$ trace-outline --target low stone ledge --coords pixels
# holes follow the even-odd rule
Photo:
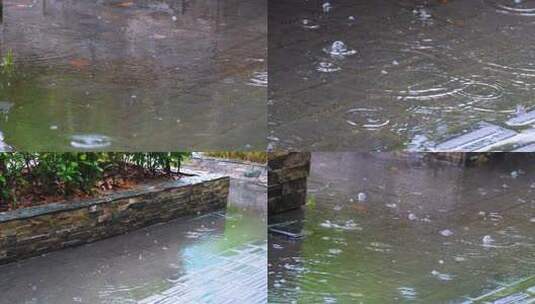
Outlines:
[[[55,203],[0,213],[0,264],[5,263],[59,249],[91,242],[127,232],[149,225],[168,221],[181,216],[193,215],[215,211],[225,208],[228,198],[230,181],[229,177],[219,175],[207,174],[200,176],[187,176],[175,181],[171,181],[141,186],[133,190],[115,192],[101,198]]]

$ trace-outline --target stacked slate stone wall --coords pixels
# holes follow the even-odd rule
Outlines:
[[[184,177],[176,181],[167,182],[143,186],[135,190],[117,192],[102,198],[49,204],[0,213],[0,264],[5,263],[59,249],[91,242],[121,234],[152,224],[169,221],[181,216],[202,214],[226,208],[229,191],[230,178],[214,175]]]
[[[306,203],[307,187],[307,180],[310,170],[310,166],[311,154],[306,152],[273,152],[269,153],[268,168],[268,210],[269,214],[275,214],[299,208]]]
[[[462,152],[438,152],[434,153],[427,153],[426,156],[429,159],[438,160],[460,165],[464,165],[467,164],[468,158],[469,160],[470,153]]]

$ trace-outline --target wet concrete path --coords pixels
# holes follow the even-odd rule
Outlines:
[[[359,1],[346,0],[334,1],[274,0],[269,3],[270,134],[268,138],[274,147],[315,151],[337,151],[434,150],[444,141],[481,128],[482,123],[492,124],[492,128],[472,135],[487,138],[474,146],[464,146],[459,143],[447,150],[515,150],[535,141],[534,116],[535,54],[532,50],[535,10],[534,1],[510,0],[440,1],[397,0]],[[529,151],[535,151],[535,146],[530,146]]]
[[[4,0],[3,20],[0,24],[0,57],[7,57],[12,50],[14,62],[12,72],[0,67],[0,131],[6,143],[19,150],[89,150],[93,149],[165,151],[169,150],[264,149],[266,132],[267,56],[267,14],[265,0],[187,1],[183,0],[145,1],[88,0]]]
[[[501,164],[487,164],[470,168],[423,162],[415,156],[408,160],[387,154],[313,153],[312,168],[309,184],[309,201],[304,210],[270,218],[271,225],[278,223],[278,227],[305,235],[299,239],[292,239],[276,234],[269,234],[269,303],[495,303],[509,303],[515,297],[519,303],[533,303],[535,299],[535,179],[534,156],[516,154],[505,158]]]
[[[181,303],[267,303],[267,281],[266,198],[266,188],[241,180],[232,180],[228,210],[198,217],[178,219],[172,222],[154,226],[84,246],[62,250],[19,262],[0,266],[0,303],[54,304],[79,303],[144,303],[148,304]]]

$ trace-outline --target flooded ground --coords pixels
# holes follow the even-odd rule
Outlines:
[[[267,303],[267,277],[266,202],[266,188],[245,181],[231,180],[230,201],[227,212],[219,212],[192,218],[183,218],[84,246],[62,250],[19,262],[0,266],[0,303],[54,304],[65,303],[139,303],[147,304],[182,303]]]
[[[535,83],[535,53],[531,47],[535,41],[531,34],[535,28],[535,2],[525,0],[490,0],[458,1],[454,0],[334,1],[275,0],[269,2],[269,61],[270,77],[269,100],[269,140],[272,147],[306,150],[358,150],[362,151],[415,150],[461,150],[465,151],[508,150],[535,151],[534,141],[535,105],[533,90]],[[467,133],[471,136],[440,146],[441,143]]]
[[[265,137],[257,135],[266,133],[267,55],[267,24],[265,0],[232,0],[212,1],[162,0],[158,1],[72,0],[4,0],[3,17],[0,21],[0,57],[13,59],[13,65],[0,67],[0,141],[19,150],[148,150],[205,149],[265,149]]]
[[[269,233],[269,303],[533,303],[535,299],[535,177],[532,156],[513,154],[502,156],[504,161],[470,168],[423,162],[417,156],[396,158],[389,154],[327,153],[313,153],[308,205],[302,210],[270,218],[270,224],[304,236],[296,239]]]

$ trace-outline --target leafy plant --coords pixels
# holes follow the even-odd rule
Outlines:
[[[190,155],[184,152],[119,153],[92,152],[84,153],[30,153],[14,152],[12,153],[0,153],[0,209],[12,209],[16,207],[20,194],[31,190],[41,195],[69,195],[77,193],[91,193],[99,181],[105,178],[108,173],[117,175],[126,174],[128,169],[132,166],[150,175],[163,174],[178,174],[182,161]]]

